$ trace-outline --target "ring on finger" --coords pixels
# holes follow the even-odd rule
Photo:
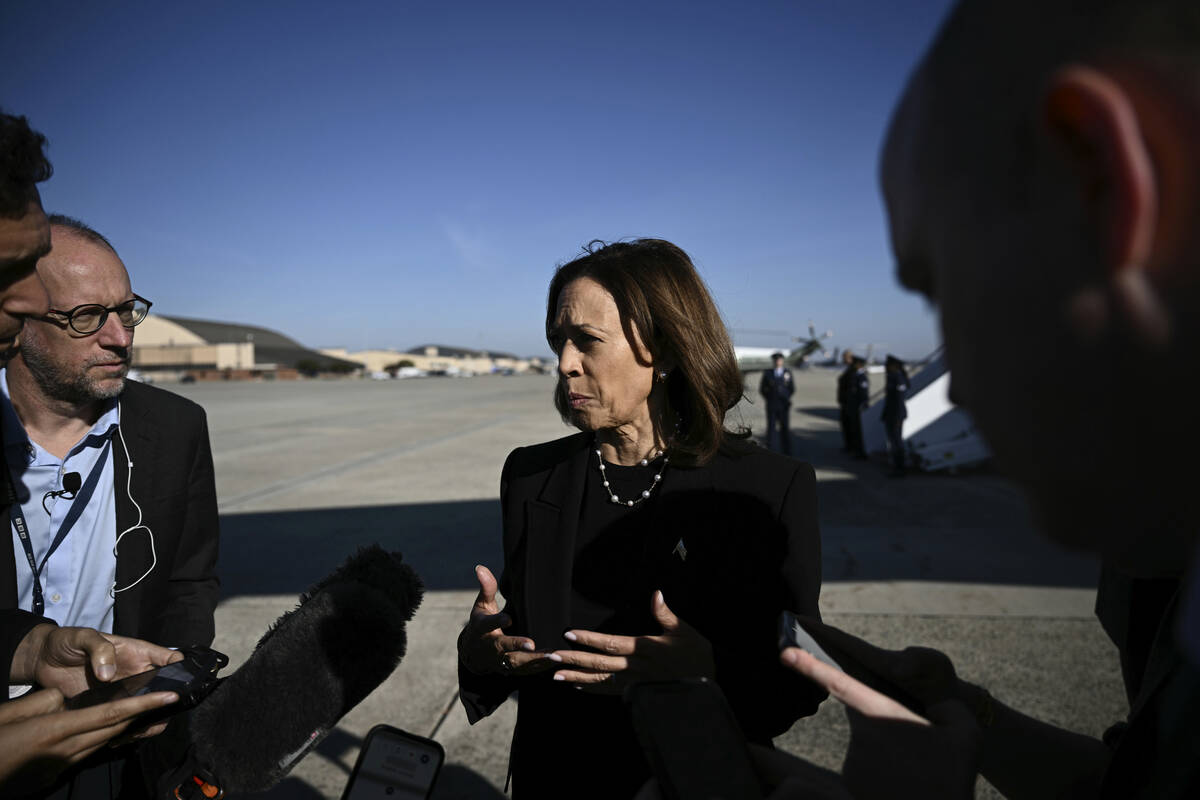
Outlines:
[[[512,671],[513,667],[508,653],[503,653],[501,657],[501,663],[502,671],[507,672]]]

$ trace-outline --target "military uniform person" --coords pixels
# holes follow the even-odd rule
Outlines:
[[[794,382],[792,373],[784,364],[784,355],[779,351],[772,355],[775,367],[763,371],[759,389],[760,394],[765,400],[767,420],[766,444],[770,449],[779,449],[786,454],[791,455],[791,446],[789,424],[791,398],[794,391]],[[776,448],[773,443],[778,435],[782,445]]]
[[[846,422],[849,430],[848,443],[849,450],[857,459],[867,459],[863,435],[861,415],[869,403],[869,379],[867,375],[865,359],[855,356],[851,363],[851,373],[847,382],[847,393],[845,411]]]
[[[902,433],[903,423],[907,416],[905,397],[910,383],[902,361],[893,355],[888,355],[886,361],[887,378],[884,407],[882,413],[895,474],[903,474],[905,470],[905,451]]]

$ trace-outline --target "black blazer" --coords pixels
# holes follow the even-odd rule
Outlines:
[[[759,392],[769,406],[789,406],[794,392],[794,379],[790,369],[784,368],[781,377],[776,377],[773,367],[763,371],[760,380]]]
[[[779,665],[776,633],[779,613],[785,609],[816,616],[820,584],[820,555],[815,476],[810,466],[740,442],[701,468],[668,468],[651,513],[663,560],[663,594],[672,611],[707,637],[712,644],[719,682],[749,740],[764,742],[786,731],[797,718],[814,712],[824,693]],[[540,649],[567,647],[561,635],[569,625],[570,581],[586,469],[595,467],[589,432],[511,452],[503,470],[501,486],[505,562],[500,584],[513,625],[506,631],[532,637]],[[522,729],[522,719],[544,716],[558,688],[547,674],[515,679],[496,674],[477,676],[459,666],[460,695],[471,723],[494,711],[513,691],[519,691],[518,728],[514,745],[514,764],[521,763],[520,750],[548,764],[570,733],[561,726]],[[688,550],[686,562],[670,552],[680,537]],[[563,721],[563,725],[587,725],[586,720]]]
[[[205,411],[197,404],[172,393],[129,380],[120,396],[121,426],[129,452],[127,457],[119,436],[113,435],[114,483],[117,534],[136,524],[138,517],[127,491],[128,461],[133,460],[131,494],[143,512],[142,523],[151,529],[158,563],[145,579],[129,590],[115,594],[114,633],[141,638],[167,646],[210,645],[214,636],[213,616],[218,597],[218,581],[215,570],[218,547],[218,523],[214,477]],[[119,544],[116,573],[117,588],[134,583],[152,564],[149,538],[143,530],[129,532]],[[0,547],[0,610],[17,607],[16,564],[13,546]],[[0,509],[7,519],[8,505]]]

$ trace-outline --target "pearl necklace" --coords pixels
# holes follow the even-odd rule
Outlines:
[[[603,459],[601,450],[598,446],[594,449],[598,459],[598,463],[603,485],[610,497],[611,502],[615,504],[622,504],[627,507],[631,507],[649,498],[653,489],[661,482],[663,473],[669,461],[666,451],[658,449],[652,450],[651,454],[640,461],[640,466],[647,467],[652,460],[664,456],[662,468],[653,477],[651,485],[641,492],[641,496],[637,499],[623,500],[613,492],[606,474],[606,466]]]

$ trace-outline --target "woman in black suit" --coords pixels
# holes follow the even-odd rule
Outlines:
[[[546,322],[547,339],[560,359],[555,403],[563,418],[582,432],[553,442],[517,449],[508,457],[501,479],[505,564],[499,586],[486,566],[475,568],[481,589],[459,643],[460,694],[472,724],[493,711],[515,690],[520,704],[510,766],[515,797],[630,797],[650,775],[619,695],[625,686],[643,680],[706,676],[720,685],[749,740],[764,744],[816,709],[823,693],[779,665],[775,628],[782,609],[816,616],[821,564],[814,475],[811,466],[761,449],[725,427],[725,415],[742,397],[743,383],[728,335],[708,292],[685,252],[663,240],[639,240],[598,247],[558,269],[550,285]],[[502,612],[496,602],[497,587],[507,602]]]

